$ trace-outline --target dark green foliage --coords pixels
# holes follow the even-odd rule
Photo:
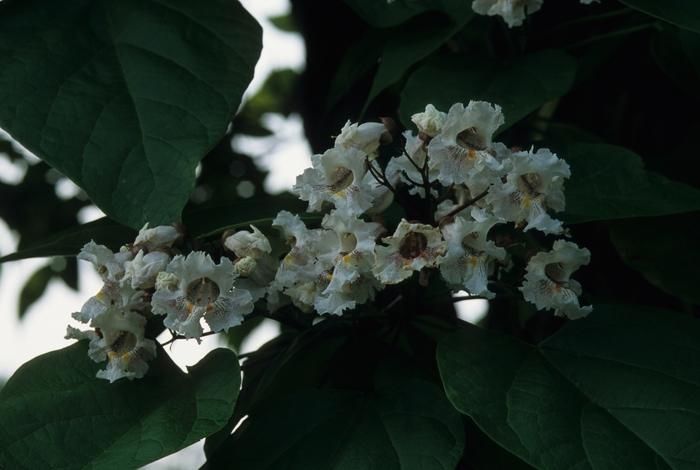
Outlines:
[[[454,56],[439,57],[420,68],[410,77],[402,93],[399,114],[402,122],[407,126],[411,125],[410,116],[414,113],[422,111],[428,102],[445,111],[454,103],[472,100],[483,100],[500,104],[507,120],[503,129],[513,125],[546,102],[564,95],[571,87],[575,75],[576,65],[573,59],[561,51],[545,51],[522,57],[513,61],[503,62],[484,57],[476,57],[469,60],[461,60]],[[513,81],[514,76],[519,78]]]
[[[219,141],[238,106],[260,51],[260,28],[238,3],[214,0],[196,5],[186,1],[79,1],[64,5],[47,0],[12,3],[3,9],[0,24],[0,124],[28,148],[81,186],[99,207],[119,221],[138,229],[143,223],[170,223],[179,220],[180,212],[194,187],[194,171],[198,162]]]
[[[571,323],[536,347],[531,346],[504,335],[470,326],[444,339],[438,350],[438,361],[448,397],[460,411],[470,416],[484,432],[501,445],[537,468],[546,469],[576,468],[607,469],[631,468],[644,469],[692,469],[700,465],[700,452],[696,445],[700,437],[698,393],[700,364],[696,346],[700,324],[694,319],[671,312],[624,306],[599,305],[590,317]]]
[[[133,381],[124,379],[114,384],[94,378],[99,366],[87,357],[87,344],[81,342],[67,348],[42,355],[22,366],[4,386],[0,395],[0,464],[6,468],[136,468],[176,451],[216,431],[224,425],[233,410],[240,384],[240,375],[235,355],[230,350],[218,349],[208,355],[187,374],[182,373],[161,348],[146,378]]]

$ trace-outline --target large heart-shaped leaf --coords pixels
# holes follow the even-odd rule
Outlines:
[[[653,16],[669,22],[686,29],[692,30],[696,32],[700,32],[700,3],[694,1],[682,0],[620,0],[625,4],[632,8],[636,9]]]
[[[195,168],[201,158],[222,138],[250,79],[261,48],[261,28],[236,0],[205,0],[197,3],[185,0],[80,0],[72,1],[31,0],[3,5],[0,21],[0,125],[27,148],[77,183],[106,214],[136,229],[146,222],[155,224],[176,222],[194,186]]]
[[[700,249],[697,245],[697,235],[693,228],[700,226],[700,214],[694,213],[681,216],[666,217],[652,220],[646,219],[638,219],[623,221],[613,224],[610,230],[610,239],[625,263],[640,272],[651,284],[668,293],[689,302],[700,305],[700,292],[697,287],[697,281],[700,277]]]
[[[216,431],[224,425],[232,413],[240,387],[240,374],[237,360],[233,352],[227,349],[218,349],[210,353],[186,375],[160,350],[146,377],[132,381],[124,379],[112,384],[94,376],[100,366],[87,358],[87,346],[82,342],[66,348],[39,356],[21,367],[9,380],[0,394],[0,468],[136,468],[176,451]]]
[[[561,156],[571,165],[571,178],[566,184],[566,211],[562,218],[569,223],[577,223],[590,221],[666,215],[700,210],[700,190],[686,184],[670,180],[656,173],[645,171],[640,157],[633,152],[624,148],[610,145],[585,143],[569,145]]]
[[[479,427],[496,442],[537,468],[557,470],[564,468],[587,469],[694,469],[700,466],[700,354],[696,341],[700,334],[700,320],[670,312],[627,306],[597,306],[590,317],[570,323],[557,333],[536,347],[522,343],[512,337],[471,326],[445,338],[438,347],[438,364],[448,397],[457,409],[473,418]]]
[[[569,90],[575,77],[576,63],[571,57],[560,51],[544,51],[525,56],[511,62],[502,63],[486,58],[469,58],[453,55],[438,58],[423,65],[410,76],[402,93],[399,114],[402,122],[407,126],[411,125],[410,116],[414,113],[422,111],[429,102],[445,112],[454,103],[475,100],[484,100],[501,105],[507,122],[502,130],[514,124],[549,100],[562,96]]]
[[[394,470],[453,470],[461,457],[464,444],[464,432],[460,417],[450,406],[439,387],[428,382],[414,380],[380,389],[376,392],[360,392],[332,389],[305,389],[282,397],[260,408],[258,413],[253,413],[209,461],[210,468],[225,468],[229,462],[234,462],[239,468],[262,469],[310,469],[325,468],[355,470],[375,469]]]

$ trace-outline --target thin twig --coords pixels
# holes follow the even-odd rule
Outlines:
[[[465,202],[460,204],[454,208],[441,219],[441,221],[445,220],[453,216],[482,199],[484,197],[488,194],[488,190],[486,190],[481,193],[475,197]]]
[[[177,340],[182,339],[197,339],[195,338],[189,338],[183,335],[174,334],[172,338],[164,343],[161,343],[161,346],[164,347],[172,343]],[[199,338],[217,334],[220,332],[216,331],[218,332],[213,331],[209,331],[202,334]]]

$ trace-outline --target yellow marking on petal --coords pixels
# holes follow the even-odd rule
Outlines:
[[[106,295],[103,290],[100,290],[95,296],[96,299],[100,301],[102,301],[105,299]]]
[[[472,268],[475,268],[479,263],[479,258],[475,256],[470,256],[469,259],[469,263],[471,264]]]
[[[474,160],[476,159],[477,153],[475,150],[470,148],[468,151],[467,155],[469,160]]]
[[[117,352],[113,351],[108,351],[107,355],[109,360],[113,360],[119,358],[119,354]]]
[[[194,308],[194,304],[187,302],[186,305],[186,309],[188,314],[191,314]]]
[[[529,208],[532,204],[532,199],[530,196],[526,196],[522,199],[521,205],[525,208]]]
[[[352,254],[348,253],[342,257],[342,261],[345,263],[350,263],[352,260],[353,259]]]

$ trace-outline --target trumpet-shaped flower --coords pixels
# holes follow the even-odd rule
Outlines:
[[[146,223],[137,236],[134,242],[134,246],[138,248],[144,248],[148,251],[162,250],[169,248],[181,237],[181,233],[173,226],[157,226],[149,229],[149,223]]]
[[[327,313],[339,315],[346,309],[352,308],[373,298],[375,291],[382,287],[374,278],[371,272],[374,260],[374,251],[376,240],[383,231],[383,227],[376,223],[366,222],[360,219],[347,217],[335,210],[323,218],[322,225],[331,234],[336,236],[326,237],[327,242],[321,251],[321,257],[326,258],[323,262],[332,264],[332,271],[326,288],[319,295],[314,303],[317,312],[322,314]]]
[[[124,249],[114,254],[109,248],[103,245],[99,245],[91,240],[81,250],[77,257],[79,259],[91,262],[94,266],[99,274],[105,282],[119,282],[123,278],[125,270],[125,263],[134,257],[130,251]]]
[[[360,124],[347,121],[341,130],[341,134],[336,137],[334,146],[349,149],[355,149],[360,151],[367,155],[373,155],[379,147],[383,136],[388,135],[386,127],[381,123],[366,123]]]
[[[279,303],[279,293],[286,294],[301,310],[308,311],[313,307],[316,296],[326,288],[332,275],[333,268],[331,250],[335,246],[336,237],[332,232],[325,230],[309,230],[297,215],[293,215],[286,211],[281,211],[273,221],[273,226],[279,229],[285,237],[291,248],[280,264],[269,292],[268,299],[274,309]]]
[[[476,193],[483,191],[504,172],[503,164],[494,156],[496,152],[492,149],[492,137],[497,128],[505,122],[500,106],[494,105],[481,101],[472,101],[465,107],[460,103],[453,105],[448,112],[447,117],[440,133],[430,141],[427,150],[431,165],[437,169],[439,181],[446,186],[454,184],[466,184],[470,190]]]
[[[521,26],[527,14],[533,13],[542,8],[543,0],[474,0],[472,4],[472,8],[477,14],[492,16],[501,16],[510,27]]]
[[[423,112],[414,114],[411,117],[412,122],[415,124],[421,134],[428,137],[434,137],[440,133],[447,117],[447,114],[436,109],[432,104],[428,104]]]
[[[508,221],[519,223],[526,222],[525,230],[536,229],[546,233],[561,233],[563,229],[560,221],[554,219],[548,214],[548,210],[560,211],[565,209],[565,198],[563,188],[564,180],[570,176],[569,165],[547,149],[540,149],[536,152],[531,151],[514,153],[510,160],[511,168],[507,175],[505,182],[496,184],[492,186],[486,199],[493,208],[494,214]]]
[[[580,266],[590,264],[590,251],[584,248],[580,248],[574,243],[562,240],[554,241],[553,251],[538,253],[529,260],[523,285],[519,288],[526,300],[536,305],[537,309],[553,309],[556,316],[562,316],[571,319],[577,319],[588,315],[592,310],[591,306],[580,307],[578,297],[581,293],[581,285],[570,277]]]
[[[414,271],[419,271],[424,268],[435,267],[439,259],[445,252],[445,243],[438,228],[429,225],[417,223],[410,223],[403,218],[392,236],[383,238],[386,247],[378,244],[375,248],[376,261],[373,272],[377,279],[384,284],[396,284],[410,277]]]
[[[122,281],[130,283],[132,288],[148,289],[154,287],[157,274],[165,270],[172,257],[166,253],[161,251],[153,251],[145,254],[143,250],[140,250],[133,259],[125,263],[125,273]]]
[[[301,199],[309,202],[309,212],[317,212],[322,210],[324,202],[332,203],[335,207],[344,211],[349,215],[360,215],[372,207],[374,199],[379,196],[379,189],[373,184],[374,178],[367,171],[365,164],[365,153],[354,148],[337,147],[326,151],[323,155],[312,155],[312,167],[305,170],[303,174],[297,177],[297,181],[292,190]]]
[[[442,227],[442,232],[447,244],[447,250],[445,255],[440,261],[440,268],[443,278],[454,288],[467,290],[471,295],[482,296],[489,298],[493,297],[487,286],[489,275],[495,260],[504,260],[506,256],[505,249],[488,240],[487,236],[490,229],[500,221],[483,210],[475,208],[471,210],[471,220],[461,216],[456,216],[453,222]]]
[[[146,309],[147,304],[144,300],[143,291],[135,289],[128,283],[121,284],[115,283],[105,283],[100,291],[86,302],[79,312],[75,312],[71,315],[77,320],[86,323],[97,318],[106,312],[107,310],[115,308],[132,311],[142,311]]]
[[[102,315],[92,320],[91,325],[95,330],[82,331],[69,326],[67,332],[66,339],[90,340],[88,352],[89,357],[96,362],[109,361],[104,369],[97,372],[97,377],[106,379],[112,382],[125,377],[129,379],[140,378],[144,376],[148,369],[148,362],[156,357],[156,345],[154,341],[144,337],[146,320],[142,315],[125,309],[110,308]]]
[[[164,323],[167,327],[189,338],[199,338],[203,332],[201,320],[203,318],[213,331],[222,331],[241,323],[244,316],[253,310],[252,296],[248,291],[233,287],[236,276],[232,261],[224,257],[217,265],[208,254],[201,252],[193,252],[185,257],[178,255],[171,261],[166,270],[172,277],[161,276],[151,302],[154,314],[166,315]]]
[[[225,247],[234,253],[238,258],[251,257],[255,259],[259,259],[271,252],[271,246],[266,236],[258,229],[251,224],[251,232],[241,230],[227,237],[224,242]]]

